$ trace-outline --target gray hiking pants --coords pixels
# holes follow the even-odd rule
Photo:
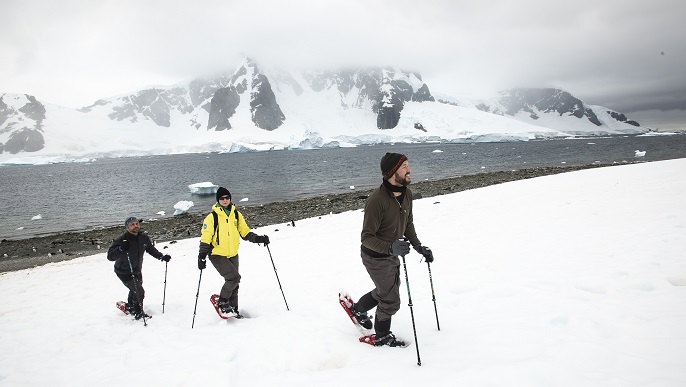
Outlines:
[[[219,273],[225,280],[220,293],[220,298],[228,299],[231,306],[238,308],[238,291],[241,278],[239,271],[239,259],[238,255],[231,258],[217,255],[211,255],[209,259]]]
[[[378,258],[372,257],[361,251],[362,261],[376,288],[371,293],[372,297],[379,302],[376,311],[376,318],[379,320],[389,320],[400,308],[400,297],[399,293],[400,277],[400,262],[397,256],[387,256]]]

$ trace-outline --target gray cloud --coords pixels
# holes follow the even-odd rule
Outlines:
[[[476,2],[431,0],[423,2],[399,0],[329,2],[314,0],[223,1],[203,0],[191,3],[180,1],[71,1],[49,2],[29,0],[4,5],[0,20],[0,50],[4,58],[0,65],[0,92],[30,93],[51,102],[80,107],[100,98],[154,84],[173,83],[233,67],[242,55],[250,55],[265,63],[284,66],[342,66],[393,65],[421,72],[433,91],[454,94],[484,95],[510,87],[561,87],[590,104],[598,104],[627,113],[634,111],[686,109],[686,43],[682,18],[686,4],[679,0],[633,1],[580,1],[564,3],[538,0]]]

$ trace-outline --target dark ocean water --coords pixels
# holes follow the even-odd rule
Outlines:
[[[195,202],[189,212],[207,212],[214,201],[214,196],[192,195],[187,185],[207,181],[229,188],[234,202],[240,205],[257,205],[269,202],[297,199],[329,193],[349,192],[351,188],[366,189],[378,185],[381,181],[379,163],[381,156],[388,151],[403,153],[409,157],[414,182],[486,172],[544,166],[568,166],[598,163],[623,163],[636,160],[653,161],[686,157],[686,135],[645,137],[627,136],[619,137],[501,143],[386,145],[330,149],[221,154],[197,154],[111,159],[105,159],[90,163],[72,163],[32,166],[0,166],[0,239],[16,239],[59,232],[122,224],[126,216],[133,215],[147,219],[173,216],[175,203],[189,200]],[[646,151],[645,157],[635,159],[634,150]],[[43,217],[39,220],[32,220],[38,213]],[[157,215],[158,211],[165,211],[165,216]]]

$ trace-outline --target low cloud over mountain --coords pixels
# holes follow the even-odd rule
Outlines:
[[[520,140],[569,136],[642,133],[650,130],[620,113],[598,106],[588,106],[568,92],[557,89],[511,89],[489,99],[476,100],[434,95],[419,73],[389,67],[295,72],[263,67],[250,59],[246,59],[236,69],[210,79],[199,79],[171,86],[147,88],[122,96],[98,100],[89,106],[76,110],[42,103],[32,95],[0,94],[0,158],[7,159],[13,155],[118,156],[136,154],[160,154],[211,151],[263,150],[308,147],[360,145],[365,143],[441,141]]]

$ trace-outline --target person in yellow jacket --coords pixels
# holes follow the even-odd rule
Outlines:
[[[222,314],[228,317],[241,317],[238,308],[238,291],[241,278],[239,271],[239,260],[238,253],[240,238],[255,243],[269,244],[269,239],[267,235],[257,235],[251,231],[242,215],[231,202],[231,195],[227,188],[219,187],[216,194],[217,203],[212,208],[212,212],[205,217],[202,228],[198,259],[198,267],[201,271],[206,268],[206,259],[208,255],[210,260],[219,273],[225,280],[219,295],[218,306]]]

